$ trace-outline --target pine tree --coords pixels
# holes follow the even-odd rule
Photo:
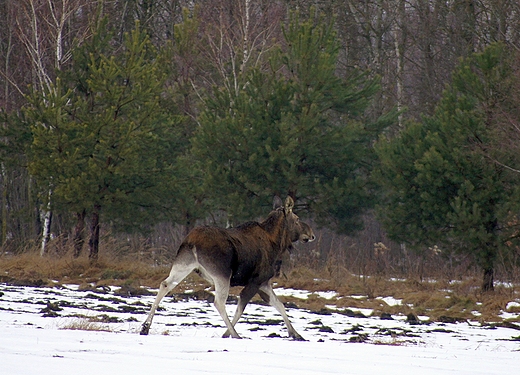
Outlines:
[[[242,76],[242,88],[236,95],[217,89],[200,118],[200,126],[193,139],[194,152],[205,169],[207,191],[212,195],[216,207],[227,211],[234,221],[263,213],[274,195],[290,195],[299,201],[300,205],[313,212],[321,223],[327,223],[344,232],[352,232],[361,227],[360,214],[373,203],[372,187],[369,176],[374,158],[372,143],[381,129],[390,123],[392,116],[369,124],[364,116],[372,96],[378,89],[377,80],[369,79],[364,73],[354,72],[347,78],[339,78],[336,73],[338,46],[333,24],[313,15],[303,22],[296,13],[284,30],[285,46],[279,49],[270,57],[268,70],[255,69]]]
[[[41,184],[51,186],[56,207],[69,212],[76,212],[79,231],[86,214],[90,216],[90,258],[95,261],[98,256],[100,221],[104,220],[125,229],[151,224],[161,217],[159,210],[173,192],[173,165],[178,155],[175,147],[180,138],[177,132],[178,116],[168,116],[160,101],[165,78],[160,57],[138,25],[131,33],[126,34],[120,52],[109,44],[110,36],[102,22],[90,42],[76,51],[74,64],[58,78],[55,85],[46,93],[34,92],[30,98],[32,105],[27,112],[32,120],[33,141],[28,168]],[[81,246],[82,241],[78,237],[77,242]]]
[[[492,115],[492,108],[507,95],[507,84],[510,73],[506,49],[501,45],[492,45],[483,52],[464,60],[454,73],[452,85],[446,90],[434,116],[419,123],[410,124],[398,137],[390,141],[381,140],[377,149],[382,163],[380,180],[387,192],[386,201],[381,207],[381,213],[388,231],[394,239],[419,247],[438,245],[454,250],[472,254],[483,271],[482,290],[493,290],[494,264],[498,253],[512,237],[508,229],[509,223],[515,221],[512,208],[519,203],[515,190],[515,176],[488,158],[482,151],[492,145],[492,136],[497,125]]]

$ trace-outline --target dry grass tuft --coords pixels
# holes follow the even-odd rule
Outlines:
[[[107,325],[99,323],[99,322],[91,320],[87,318],[77,318],[66,323],[59,327],[59,329],[66,330],[71,330],[94,331],[100,331],[109,332],[111,331]]]

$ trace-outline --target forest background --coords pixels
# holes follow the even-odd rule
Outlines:
[[[298,214],[314,226],[319,240],[294,252],[292,263],[344,277],[349,274],[395,277],[456,279],[478,277],[482,291],[494,290],[495,279],[516,283],[520,280],[518,233],[520,158],[520,59],[520,4],[513,0],[256,1],[88,0],[0,0],[0,120],[1,262],[29,253],[48,258],[82,258],[86,246],[88,257],[94,263],[104,256],[127,257],[157,265],[167,264],[185,234],[197,224],[228,226],[267,215],[274,195],[294,197]]]

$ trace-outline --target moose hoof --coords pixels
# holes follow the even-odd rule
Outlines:
[[[291,339],[295,341],[308,341],[302,337],[302,336],[298,334],[294,334],[290,336]]]
[[[228,338],[230,337],[234,339],[242,339],[242,337],[238,335],[237,336],[233,336],[228,334],[226,334],[221,337],[223,338]]]
[[[144,323],[142,326],[142,328],[140,332],[140,335],[148,335],[150,328],[150,324]]]
[[[238,335],[232,335],[227,332],[225,332],[222,336],[222,338],[227,338],[231,337],[235,339],[242,339],[242,337],[237,334]]]

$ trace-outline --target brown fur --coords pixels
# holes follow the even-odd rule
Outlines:
[[[242,314],[245,306],[257,292],[266,301],[270,303],[281,313],[288,328],[290,336],[295,339],[303,339],[292,327],[281,303],[274,294],[270,281],[277,271],[283,253],[289,249],[293,242],[300,240],[306,242],[315,239],[311,227],[304,223],[300,223],[299,219],[292,211],[294,203],[289,196],[283,206],[280,199],[275,200],[274,209],[263,222],[247,222],[235,228],[228,229],[206,226],[197,227],[188,234],[179,249],[168,278],[163,281],[149,315],[143,325],[141,334],[147,335],[155,312],[161,299],[183,279],[194,270],[207,280],[215,285],[215,305],[228,328],[224,336],[240,337],[234,329],[235,324]],[[232,322],[227,315],[225,305],[230,286],[243,286],[238,307]]]

